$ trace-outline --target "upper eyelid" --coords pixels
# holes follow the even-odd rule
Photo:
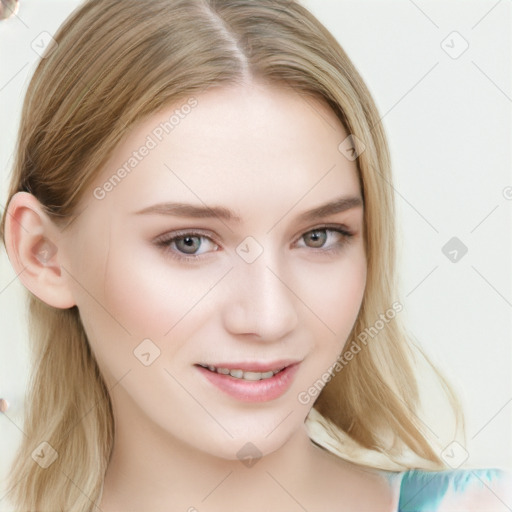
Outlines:
[[[324,224],[319,224],[311,228],[304,230],[300,231],[301,235],[317,230],[341,230],[353,234],[354,230],[346,224],[342,223],[322,223]]]
[[[206,233],[198,229],[191,228],[189,229],[177,230],[165,233],[156,237],[154,240],[155,243],[162,242],[170,241],[179,238],[184,237],[187,235],[197,236],[201,236],[209,239],[216,243],[215,237],[212,237],[210,232]]]

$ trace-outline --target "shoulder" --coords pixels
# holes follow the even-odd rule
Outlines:
[[[315,497],[315,510],[329,511],[334,509],[339,511],[341,502],[343,510],[371,512],[396,512],[398,501],[397,496],[385,475],[379,470],[373,467],[361,465],[347,460],[318,447],[318,462],[312,470],[311,482]]]
[[[512,472],[496,469],[458,469],[441,471],[411,470],[398,473],[383,472],[399,495],[397,512],[457,512],[461,511],[470,512],[493,512],[510,511],[512,507]]]

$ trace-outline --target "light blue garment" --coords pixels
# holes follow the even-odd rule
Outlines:
[[[438,511],[443,502],[457,503],[457,500],[463,500],[469,492],[476,492],[489,502],[489,509],[475,508],[475,510],[483,510],[491,512],[495,510],[512,510],[512,476],[510,472],[497,469],[462,469],[438,471],[414,470],[415,469],[397,473],[383,472],[395,488],[399,488],[399,499],[397,512],[434,512]],[[468,509],[460,508],[461,512]]]

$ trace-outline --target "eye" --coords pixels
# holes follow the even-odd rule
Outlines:
[[[205,253],[218,250],[218,246],[210,237],[206,236],[202,233],[196,232],[175,232],[173,233],[164,235],[156,239],[155,242],[158,246],[163,247],[171,256],[181,260],[187,260],[195,258]]]
[[[304,240],[307,248],[319,249],[325,252],[335,252],[343,247],[347,243],[348,243],[353,234],[340,226],[320,226],[303,234],[298,241]]]
[[[201,232],[193,231],[182,231],[180,232],[174,232],[163,235],[157,238],[154,243],[158,246],[163,248],[165,253],[178,260],[192,263],[199,260],[203,259],[207,253],[214,252],[219,250],[219,245],[208,236]],[[337,225],[335,226],[321,226],[308,231],[301,235],[297,242],[305,240],[305,245],[298,244],[298,248],[312,249],[316,252],[327,253],[338,253],[349,241],[354,235],[342,226]]]
[[[198,252],[200,248],[206,246],[201,240],[209,240],[201,235],[198,236],[193,234],[180,237],[176,237],[173,241],[174,244],[178,249],[186,254],[203,254],[200,252]]]

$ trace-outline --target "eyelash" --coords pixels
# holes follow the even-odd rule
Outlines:
[[[193,263],[203,259],[208,254],[216,251],[209,251],[202,255],[186,255],[183,253],[175,252],[170,249],[171,244],[177,240],[189,237],[201,237],[212,241],[215,245],[219,245],[211,237],[204,234],[203,232],[191,230],[192,231],[179,231],[163,235],[157,238],[154,243],[165,251],[169,255],[176,260],[184,262]],[[310,249],[316,252],[320,252],[333,255],[338,254],[354,235],[354,234],[339,225],[322,225],[309,230],[303,233],[298,240],[311,233],[319,231],[335,232],[341,234],[341,241],[337,242],[337,247],[328,249],[309,247],[301,247],[303,248]]]

